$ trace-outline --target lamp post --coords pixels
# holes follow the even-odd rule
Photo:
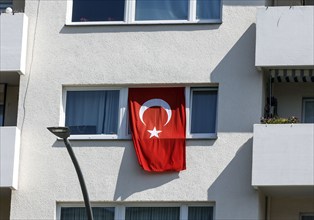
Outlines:
[[[70,143],[68,139],[70,135],[70,129],[67,127],[48,127],[47,129],[52,133],[58,137],[63,139],[64,143],[71,158],[73,164],[75,168],[79,181],[84,199],[87,217],[88,220],[93,220],[93,218],[92,211],[88,194],[84,179],[80,167],[73,151]]]

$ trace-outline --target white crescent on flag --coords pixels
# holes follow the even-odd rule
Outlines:
[[[149,108],[151,107],[158,106],[162,107],[166,112],[168,117],[166,123],[165,122],[164,126],[167,125],[171,118],[172,114],[171,109],[168,103],[165,101],[161,99],[151,99],[147,101],[141,106],[141,107],[139,111],[139,115],[140,119],[144,125],[146,125],[143,119],[144,112]]]

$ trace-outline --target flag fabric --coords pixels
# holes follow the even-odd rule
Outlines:
[[[130,88],[128,99],[129,108],[130,130],[131,128],[133,142],[139,164],[144,170],[152,172],[178,171],[186,169],[185,155],[186,129],[185,102],[184,88]]]

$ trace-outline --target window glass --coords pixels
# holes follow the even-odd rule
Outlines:
[[[93,21],[123,21],[124,19],[124,14],[125,0],[73,0],[73,6],[72,21],[76,22]]]
[[[127,207],[126,209],[125,220],[179,220],[180,216],[180,207]]]
[[[314,0],[303,0],[303,5],[314,5]],[[314,218],[313,216],[312,218]]]
[[[0,126],[3,126],[4,124],[4,105],[0,104]]]
[[[5,12],[6,8],[8,7],[12,7],[13,5],[13,4],[12,0],[0,0],[0,12]]]
[[[216,121],[217,99],[217,90],[204,89],[200,89],[196,88],[192,90],[192,98],[191,121],[191,133],[215,133],[216,131]]]
[[[197,19],[219,19],[220,17],[220,12],[221,4],[220,0],[197,0]]]
[[[188,210],[188,220],[213,220],[213,207],[189,207]]]
[[[187,20],[188,18],[188,7],[189,1],[187,0],[137,0],[136,3],[136,20]]]
[[[0,84],[0,126],[3,126],[4,124],[4,108],[5,102],[4,104],[5,96],[5,84]]]
[[[117,134],[118,121],[119,105],[119,90],[108,90],[104,91],[67,91],[65,125],[69,127],[71,131],[71,134]]]
[[[303,106],[304,110],[304,123],[314,123],[314,99],[305,99],[304,102]]]
[[[313,215],[309,214],[307,215],[305,215],[301,216],[301,220],[314,220],[314,213]]]
[[[86,211],[84,207],[62,207],[61,210],[61,216],[60,220],[87,220]],[[94,207],[92,208],[93,216],[94,220],[114,220],[114,207]]]

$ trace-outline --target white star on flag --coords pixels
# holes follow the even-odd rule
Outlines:
[[[158,134],[163,131],[159,130],[156,130],[156,127],[154,127],[153,130],[147,130],[151,135],[150,134],[150,138],[154,137],[154,136],[158,138],[159,138],[159,135]]]

